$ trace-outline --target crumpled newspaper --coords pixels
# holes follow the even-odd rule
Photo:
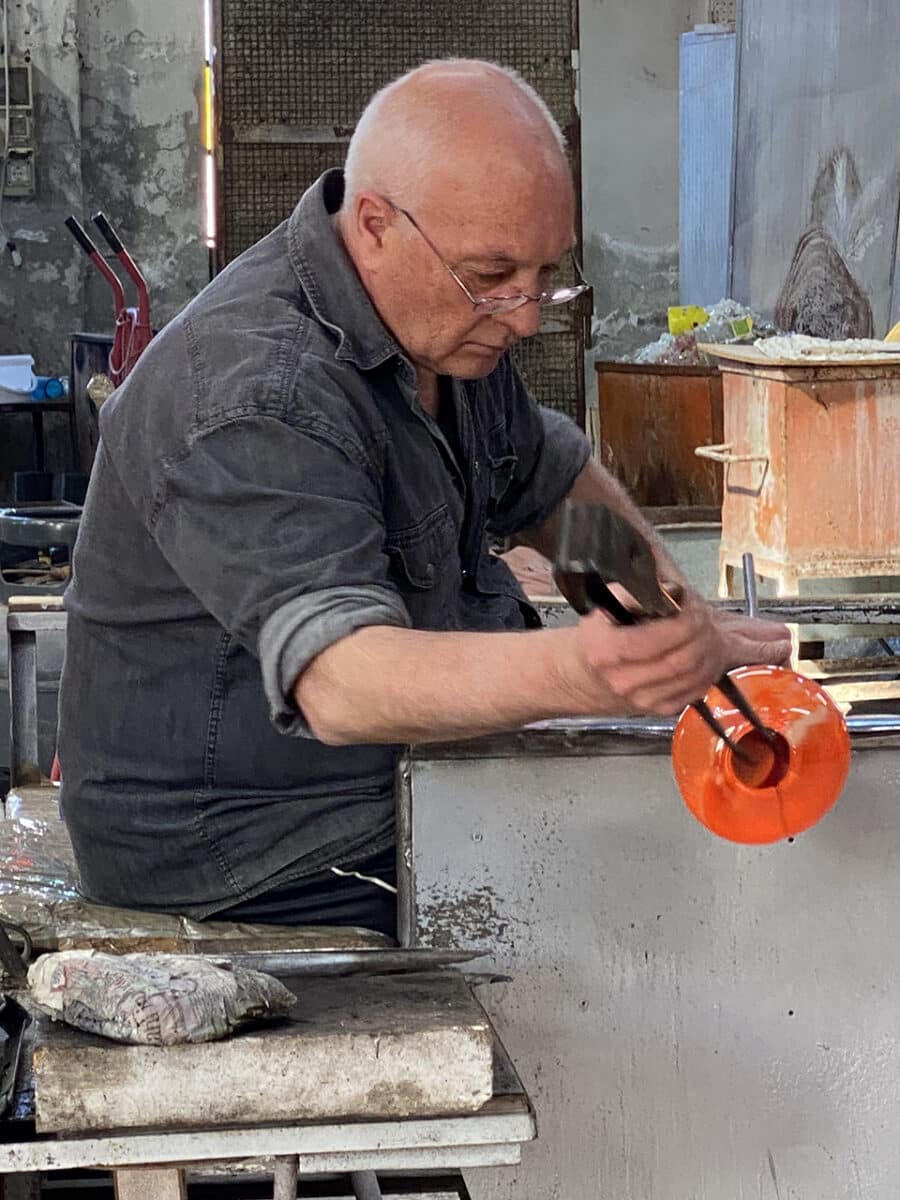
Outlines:
[[[263,973],[239,967],[229,968],[196,956],[136,954],[117,956],[92,951],[74,950],[41,956],[27,971],[32,1001],[46,1014],[82,1030],[122,1042],[157,1046],[220,1040],[249,1022],[285,1017],[296,1002],[293,994],[278,980]]]

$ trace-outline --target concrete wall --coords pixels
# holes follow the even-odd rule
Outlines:
[[[34,200],[7,198],[2,215],[7,232],[15,240],[24,261],[18,270],[4,250],[0,255],[0,353],[31,352],[40,373],[68,373],[68,334],[80,330],[112,330],[111,293],[72,241],[62,222],[71,212],[85,219],[99,207],[104,209],[149,277],[153,317],[158,324],[174,314],[207,280],[207,257],[201,234],[199,98],[203,54],[201,5],[158,0],[153,5],[129,0],[38,0],[26,4],[9,0],[10,46],[15,55],[30,55],[34,70],[37,188]],[[27,418],[5,418],[0,443],[0,474],[29,464],[31,429]],[[67,466],[71,456],[63,418],[47,418],[50,470]]]
[[[690,0],[581,0],[581,67],[585,265],[594,287],[600,354],[611,358],[654,339],[665,327],[667,306],[678,303],[678,72],[680,35],[706,18],[704,5]]]

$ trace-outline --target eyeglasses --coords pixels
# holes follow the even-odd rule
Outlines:
[[[455,269],[448,263],[432,241],[410,213],[385,197],[387,203],[406,218],[430,248],[473,306],[474,310],[488,315],[512,312],[529,303],[536,303],[542,307],[556,306],[568,303],[589,290],[590,286],[585,280],[576,259],[572,256],[573,263],[580,282],[576,284],[556,287],[550,290],[543,291],[536,295],[521,293],[509,296],[475,297]]]

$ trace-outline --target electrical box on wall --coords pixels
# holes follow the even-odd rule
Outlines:
[[[8,65],[9,95],[6,94],[6,71],[0,56],[0,149],[7,148],[3,194],[10,197],[30,197],[35,191],[33,94],[32,89],[32,67],[29,61],[10,56]]]

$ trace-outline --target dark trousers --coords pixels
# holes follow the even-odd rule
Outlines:
[[[397,919],[397,896],[375,884],[349,876],[339,876],[328,871],[284,886],[216,913],[212,920],[283,925],[333,925],[354,926],[384,933],[396,939]],[[396,886],[395,851],[390,849],[361,863],[353,865],[352,869],[364,875],[369,875]]]

